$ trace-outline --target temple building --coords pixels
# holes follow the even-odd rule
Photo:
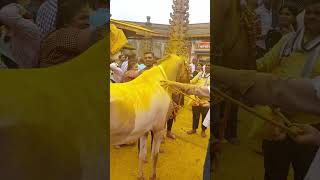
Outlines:
[[[151,22],[151,17],[147,15],[147,21],[145,22],[126,21],[122,20],[116,20],[112,19],[111,23],[115,24],[118,28],[122,29],[128,38],[129,44],[136,52],[138,59],[142,57],[144,52],[149,51],[154,52],[156,58],[160,58],[164,56],[168,40],[169,40],[169,32],[170,24],[157,24]],[[202,63],[210,63],[210,23],[199,23],[197,24],[189,24],[188,27],[186,38],[189,44],[188,52],[190,61],[195,58]]]

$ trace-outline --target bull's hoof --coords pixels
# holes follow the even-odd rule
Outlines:
[[[136,179],[140,180],[144,180],[146,179],[142,176],[140,176]]]
[[[143,158],[143,161],[144,163],[148,163],[148,161],[146,157],[144,160]]]
[[[156,175],[154,175],[150,177],[150,180],[156,180],[156,178],[157,180]]]

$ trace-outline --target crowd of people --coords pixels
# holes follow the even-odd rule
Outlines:
[[[254,10],[259,21],[257,29],[261,29],[261,32],[257,39],[256,44],[256,48],[257,52],[256,55],[257,66],[257,70],[261,71],[270,72],[275,71],[274,73],[280,73],[281,66],[298,66],[293,68],[300,68],[304,64],[290,64],[290,61],[285,61],[285,58],[290,55],[289,48],[291,47],[284,47],[284,41],[288,41],[290,37],[295,35],[299,32],[304,31],[304,12],[299,8],[299,4],[295,3],[289,3],[286,0],[280,7],[277,13],[271,6],[272,1],[268,0],[257,1],[258,7]],[[229,116],[228,120],[230,119],[227,124],[228,124],[226,132],[231,131],[231,137],[226,135],[228,141],[232,144],[239,144],[239,140],[234,140],[237,139],[237,117],[230,118]],[[227,142],[224,138],[219,131],[221,131],[221,128],[216,130],[217,136],[217,141],[223,142]],[[275,21],[279,23],[275,23],[274,16],[278,15],[277,21]],[[303,46],[299,48],[302,50]],[[316,70],[316,63],[314,67]],[[293,67],[285,67],[287,68],[291,68]],[[306,71],[305,74],[309,74]],[[297,73],[293,74],[297,76]],[[234,116],[231,113],[230,116]],[[295,70],[299,71],[298,69]]]
[[[108,3],[106,1],[82,0],[65,0],[67,1],[49,0],[23,1],[19,0],[8,0],[0,2],[0,42],[1,68],[36,68],[47,67],[63,63],[79,55],[96,42],[102,39],[106,34],[106,28],[104,28],[108,21],[107,14]]]
[[[279,44],[283,44],[279,40],[282,39],[282,41],[293,34],[299,29],[302,29],[304,23],[303,20],[303,13],[299,8],[299,4],[295,3],[289,3],[286,1],[277,8],[272,7],[272,0],[261,0],[256,2],[256,8],[254,11],[258,21],[256,29],[259,33],[257,37],[256,44],[256,55],[255,57],[257,62],[257,66],[259,70],[262,61],[268,62],[269,57],[271,56],[274,48],[279,48]],[[217,120],[216,130],[214,131],[218,142],[225,143],[229,142],[234,145],[239,145],[240,141],[238,137],[238,120],[237,113],[238,111],[237,106],[229,105],[222,101],[216,108],[219,113],[219,120]]]
[[[320,17],[318,13],[320,9],[320,2],[311,0],[303,2],[285,3],[278,10],[278,24],[274,24],[274,15],[276,11],[270,7],[270,0],[263,0],[255,12],[260,17],[262,34],[257,41],[257,70],[236,70],[217,66],[213,66],[215,84],[213,88],[218,84],[222,84],[238,94],[248,104],[252,106],[266,117],[289,127],[289,131],[268,122],[261,123],[262,119],[256,118],[253,123],[259,122],[264,125],[257,131],[263,131],[252,133],[263,142],[261,152],[264,157],[264,180],[287,180],[290,167],[293,167],[294,175],[294,180],[310,179],[315,180],[319,178],[319,157],[320,153],[319,146],[320,139],[319,122],[320,104],[319,67]],[[212,148],[206,159],[211,159],[211,167],[214,166],[213,158],[217,158],[215,153],[219,144],[228,142],[223,138],[227,135],[225,131],[224,121],[236,132],[237,128],[238,111],[221,111],[221,101],[216,101],[216,97],[211,99],[217,103],[213,105],[212,134],[211,140]],[[210,96],[210,89],[204,86],[195,86],[168,81],[163,84],[177,88],[189,94],[196,94],[204,96]],[[277,116],[279,108],[281,112],[290,122],[286,122]],[[239,144],[240,142],[235,143],[229,139],[230,144]],[[296,128],[300,129],[297,131],[291,131]],[[208,170],[203,172],[208,175]]]

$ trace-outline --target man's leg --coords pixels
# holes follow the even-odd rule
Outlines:
[[[291,140],[294,147],[293,150],[294,151],[293,156],[293,162],[294,176],[294,180],[303,180],[311,164],[318,149],[316,146],[306,145],[299,144]]]
[[[214,110],[211,110],[215,113],[214,118],[215,116],[213,123],[213,132],[215,138],[216,136],[216,140],[221,141],[223,139],[224,139],[225,130],[226,130],[224,125],[223,116],[223,110],[225,106],[225,102],[223,100],[223,102],[216,104],[212,107],[214,107]]]
[[[210,140],[208,144],[206,156],[204,164],[203,179],[204,180],[210,180],[210,163],[211,165],[210,158]]]
[[[291,157],[292,153],[291,154],[292,145],[288,138],[287,140],[279,141],[272,141],[264,140],[262,146],[264,157],[264,167],[265,171],[264,180],[287,180],[287,178],[291,161]]]
[[[173,123],[173,120],[175,119],[171,118],[169,120],[168,118],[167,125],[167,131],[171,131]]]
[[[200,111],[201,109],[202,122],[201,120],[202,124],[201,122],[202,130],[201,135],[202,137],[206,137],[206,136],[205,132],[206,128],[203,124],[203,122],[209,110],[209,107],[199,107],[201,108]]]
[[[225,138],[227,123],[227,118],[224,118],[223,116],[224,112],[222,112],[224,109],[224,107],[227,108],[225,105],[225,103],[220,103],[215,106],[214,106],[217,112],[217,117],[216,119],[217,123],[217,127],[215,127],[217,132],[215,136],[217,137],[217,141],[221,143],[225,143],[227,142]]]
[[[200,106],[193,106],[194,110],[193,111],[193,130],[196,130],[198,128],[200,116],[201,111],[200,110]]]
[[[187,134],[192,134],[196,133],[196,130],[198,127],[200,115],[200,110],[199,108],[201,107],[197,106],[192,106],[193,121],[193,125],[192,130],[188,131],[187,130]]]
[[[167,137],[172,139],[176,139],[175,135],[171,132],[172,127],[174,119],[172,118],[170,118],[167,122]]]
[[[214,131],[213,126],[214,128],[214,123],[220,119],[220,110],[215,108],[214,108],[210,110],[212,112],[212,116],[210,118],[212,117],[212,120],[210,122],[210,136],[209,143],[210,149],[209,147],[210,153],[210,175],[211,179],[214,171],[214,168],[218,161],[216,152],[217,153],[219,152],[219,148],[216,147],[220,145],[216,142],[214,142]]]
[[[154,135],[153,131],[151,131],[151,151],[152,149],[153,141]]]
[[[227,130],[226,139],[232,144],[237,145],[239,144],[239,140],[237,138],[237,132],[238,114],[238,106],[233,104],[230,105],[230,110],[229,117],[227,119]]]

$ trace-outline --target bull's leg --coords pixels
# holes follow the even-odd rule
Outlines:
[[[152,163],[152,168],[151,175],[150,179],[155,180],[156,180],[156,168],[158,157],[161,141],[162,133],[162,131],[155,131],[154,133],[154,137],[152,149],[151,155]]]
[[[138,144],[138,155],[140,158],[140,139],[139,137]],[[148,156],[145,156],[144,161],[143,159],[144,163],[147,163],[148,161],[146,157]],[[148,137],[148,133],[149,132],[145,133],[144,137],[145,135],[147,139]],[[147,151],[147,145],[146,145],[144,146],[146,153]],[[147,144],[147,142],[145,143]],[[153,136],[152,137],[153,139]],[[151,142],[152,144],[152,141]]]
[[[147,144],[148,134],[150,133],[146,132],[148,133],[144,133],[146,134],[144,135],[146,140],[145,143],[145,145],[143,146],[145,154],[144,159],[143,157],[143,162],[146,163],[148,162],[147,157]]]
[[[146,159],[147,151],[147,138],[148,134],[146,134],[141,137],[140,138],[140,143],[139,160],[138,175],[138,179],[140,180],[144,180],[143,172],[143,168],[144,160]]]

